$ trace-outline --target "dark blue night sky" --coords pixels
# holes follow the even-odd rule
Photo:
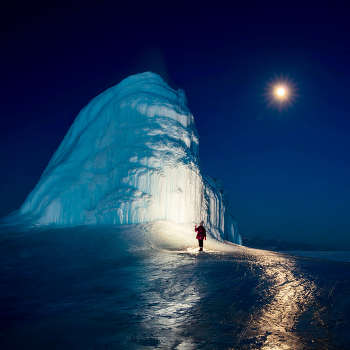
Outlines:
[[[222,179],[242,235],[248,237],[281,238],[313,244],[326,244],[331,248],[350,249],[350,122],[349,118],[350,74],[350,29],[347,9],[333,5],[323,6],[318,2],[304,2],[299,5],[292,2],[240,5],[221,3],[185,2],[67,1],[43,3],[36,2],[25,5],[13,2],[1,10],[1,54],[0,217],[18,209],[34,186],[80,110],[93,98],[129,75],[146,71],[157,72],[173,89],[185,88],[200,137],[200,155],[204,171],[212,177]],[[267,109],[262,95],[264,86],[275,74],[288,76],[298,83],[300,96],[291,108],[280,113],[273,109]]]

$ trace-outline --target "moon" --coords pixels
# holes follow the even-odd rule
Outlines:
[[[285,94],[285,90],[283,88],[279,88],[277,91],[277,93],[279,96],[283,96]]]
[[[278,109],[278,112],[281,113],[283,109],[288,109],[288,107],[292,107],[297,98],[297,97],[301,96],[296,92],[298,91],[297,84],[293,79],[288,79],[290,77],[281,75],[279,76],[275,75],[274,79],[270,78],[270,80],[264,88],[265,92],[261,95],[265,97],[265,101],[267,104],[266,108],[270,108],[270,107]]]

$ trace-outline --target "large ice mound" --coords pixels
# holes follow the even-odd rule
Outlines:
[[[197,223],[203,219],[212,236],[240,244],[241,240],[221,182],[204,175],[201,171],[199,156],[199,140],[193,116],[187,106],[187,99],[183,90],[174,91],[156,74],[147,72],[128,77],[119,84],[109,89],[92,100],[79,114],[47,166],[38,183],[19,210],[19,214],[33,217],[41,225],[53,224],[63,226],[98,224],[106,225],[144,223],[167,218],[177,223]]]

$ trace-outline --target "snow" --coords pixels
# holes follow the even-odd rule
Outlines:
[[[17,213],[34,221],[39,225],[75,226],[80,225],[117,225],[146,223],[158,220],[170,220],[178,224],[194,224],[203,220],[210,235],[217,239],[241,244],[241,239],[222,184],[219,180],[215,180],[202,173],[199,156],[199,137],[195,125],[193,116],[187,106],[187,100],[184,90],[173,90],[156,74],[148,72],[128,77],[92,100],[79,114],[52,158],[37,184]]]

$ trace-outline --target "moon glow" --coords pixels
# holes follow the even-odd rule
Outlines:
[[[271,78],[264,88],[265,92],[263,95],[267,104],[267,108],[271,107],[278,110],[280,114],[283,109],[288,109],[288,107],[293,107],[293,103],[296,102],[296,97],[300,96],[297,92],[297,84],[291,79],[287,76],[284,77],[283,75],[278,76],[276,75],[274,79]]]
[[[279,88],[277,91],[277,94],[281,96],[283,96],[285,94],[285,90],[283,88]]]

